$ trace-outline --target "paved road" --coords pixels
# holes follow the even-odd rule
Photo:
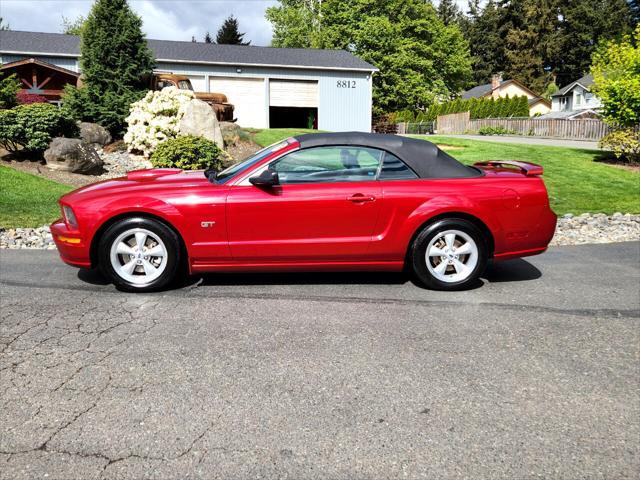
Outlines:
[[[401,275],[251,275],[211,276],[185,289],[158,294],[135,295],[119,293],[95,275],[82,275],[58,262],[54,252],[0,251],[1,332],[0,478],[309,478],[636,478],[640,469],[640,242],[603,246],[557,247],[542,256],[491,266],[481,287],[460,294],[420,290]]]
[[[493,136],[471,135],[442,135],[445,136],[456,138],[504,143],[515,144],[523,144],[545,146],[567,147],[591,150],[601,150],[598,146],[598,142],[590,141],[568,140],[549,138],[545,138],[525,136]]]

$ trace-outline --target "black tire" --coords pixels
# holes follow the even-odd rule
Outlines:
[[[487,241],[484,235],[477,226],[467,220],[456,218],[440,219],[426,226],[417,236],[410,247],[409,258],[412,270],[419,283],[431,289],[448,291],[463,290],[475,285],[486,267],[488,256]],[[427,263],[426,252],[433,239],[448,231],[457,231],[467,235],[475,244],[477,251],[476,261],[471,271],[464,279],[457,281],[444,281],[437,277],[433,271],[435,262],[442,262],[441,257],[430,257],[428,261],[433,262],[430,269]],[[450,270],[457,271],[453,266],[445,268],[445,273]],[[461,260],[470,258],[460,255]]]
[[[111,280],[118,289],[131,292],[147,292],[160,290],[168,286],[176,277],[180,270],[181,258],[180,240],[174,231],[161,222],[153,219],[142,217],[133,217],[117,221],[104,232],[98,246],[98,261],[100,270],[107,278]],[[161,273],[150,281],[146,282],[140,278],[136,278],[135,282],[130,281],[117,273],[112,263],[112,246],[121,236],[135,229],[141,229],[149,232],[162,242],[166,251],[166,262]],[[125,264],[124,257],[118,257],[117,261]],[[153,238],[150,234],[150,245],[154,244]]]

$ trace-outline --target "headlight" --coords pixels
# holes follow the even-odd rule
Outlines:
[[[76,217],[71,207],[67,206],[68,205],[63,205],[62,208],[64,218],[66,222],[69,226],[76,227],[78,226]]]

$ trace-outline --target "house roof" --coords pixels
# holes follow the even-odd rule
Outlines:
[[[569,93],[575,86],[579,85],[589,91],[594,82],[593,76],[591,74],[587,74],[579,79],[567,85],[561,89],[557,92],[551,95],[553,97],[563,96]]]
[[[479,98],[487,95],[491,93],[493,89],[492,88],[492,83],[487,84],[479,85],[472,88],[466,91],[461,94],[461,98],[464,99]]]
[[[592,109],[582,109],[584,110],[579,110],[555,111],[544,114],[539,117],[545,119],[571,119],[576,117],[585,116],[590,116],[595,117],[599,116],[598,112]]]
[[[538,97],[534,98],[528,99],[528,104],[530,107],[538,103],[543,102],[547,107],[551,108],[551,102],[548,100],[542,97]]]
[[[478,98],[483,97],[489,95],[493,92],[492,83],[486,83],[488,84],[479,85],[470,89],[466,91],[461,94],[461,98],[464,99]],[[499,88],[508,84],[513,83],[515,84],[524,90],[528,91],[532,95],[537,97],[537,94],[527,87],[518,81],[513,79],[501,81],[499,86],[496,88]]]
[[[343,50],[304,49],[212,44],[148,39],[147,42],[157,61],[165,61],[185,63],[218,64],[231,64],[235,66],[265,66],[291,68],[307,68],[312,69],[379,71],[376,67]],[[80,57],[80,40],[78,36],[53,33],[18,31],[0,31],[0,53],[30,56],[34,55]]]
[[[0,71],[8,70],[19,67],[25,65],[38,65],[42,67],[72,76],[79,77],[80,75],[79,73],[39,60],[35,58],[25,58],[20,60],[0,65]]]

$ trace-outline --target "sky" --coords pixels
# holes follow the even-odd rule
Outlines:
[[[269,45],[272,37],[271,25],[264,17],[265,8],[278,3],[272,0],[129,0],[129,5],[143,18],[143,30],[148,38],[157,39],[190,41],[193,35],[199,41],[203,41],[205,33],[209,31],[213,37],[225,18],[232,14],[239,20],[240,32],[246,32],[245,40],[251,40],[252,45]],[[86,16],[94,0],[0,0],[0,15],[5,23],[9,24],[12,30],[21,30],[47,32],[62,32],[63,17],[73,20],[80,15]],[[467,0],[457,0],[458,4],[466,10]]]

